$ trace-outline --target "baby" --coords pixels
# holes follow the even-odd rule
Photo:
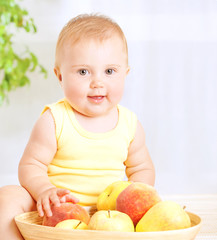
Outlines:
[[[51,216],[50,204],[58,205],[62,202],[70,201],[85,206],[91,206],[95,205],[99,194],[112,182],[124,179],[125,173],[129,181],[136,181],[154,185],[155,177],[155,170],[146,146],[144,130],[134,113],[119,104],[123,94],[125,79],[129,71],[127,42],[121,29],[117,24],[107,17],[98,15],[80,15],[67,23],[60,33],[57,44],[54,71],[64,92],[64,98],[53,104],[45,106],[44,110],[34,126],[28,143],[19,164],[19,179],[21,186],[6,186],[0,189],[0,231],[2,240],[14,240],[23,239],[18,230],[14,221],[16,215],[33,210],[37,210],[40,216],[46,215]]]

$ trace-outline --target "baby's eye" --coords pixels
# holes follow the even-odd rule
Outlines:
[[[82,70],[79,70],[79,74],[83,76],[87,75],[88,74],[88,70],[84,69],[80,69]]]
[[[108,69],[105,71],[107,75],[112,75],[114,72],[114,70],[112,69]]]

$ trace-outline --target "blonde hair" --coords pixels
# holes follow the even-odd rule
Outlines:
[[[98,41],[102,41],[107,39],[111,37],[115,34],[119,36],[123,42],[124,47],[126,52],[127,60],[128,63],[128,51],[127,42],[124,34],[122,30],[118,24],[108,17],[103,15],[93,14],[82,14],[70,20],[63,28],[59,35],[56,47],[55,63],[55,67],[59,66],[59,61],[61,49],[66,42],[70,40],[70,44],[75,44],[79,41],[85,39],[97,39]]]

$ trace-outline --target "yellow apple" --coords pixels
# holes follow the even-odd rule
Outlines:
[[[134,225],[131,219],[127,214],[114,210],[101,210],[99,211],[98,211],[92,216],[88,225],[88,229],[93,230],[116,231],[129,232],[134,232]]]
[[[140,232],[159,231],[174,230],[187,228],[191,226],[191,222],[189,217],[188,215],[182,207],[177,203],[173,201],[161,201],[148,210],[141,219],[136,226],[136,232]]]
[[[87,224],[79,220],[75,219],[66,219],[68,220],[64,220],[60,222],[55,226],[56,228],[71,229],[78,229],[82,230],[83,228],[83,230],[88,228]]]
[[[106,188],[99,196],[97,202],[97,209],[100,210],[115,210],[116,208],[116,200],[119,195],[125,188],[129,186],[132,182],[126,181],[117,181],[106,187]]]

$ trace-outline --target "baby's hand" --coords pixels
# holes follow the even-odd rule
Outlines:
[[[51,204],[57,205],[55,206],[60,206],[60,203],[67,202],[71,202],[75,203],[79,202],[79,200],[70,194],[70,191],[66,189],[55,188],[51,188],[42,193],[39,197],[37,201],[37,208],[38,212],[41,217],[45,214],[49,217],[52,217]]]

